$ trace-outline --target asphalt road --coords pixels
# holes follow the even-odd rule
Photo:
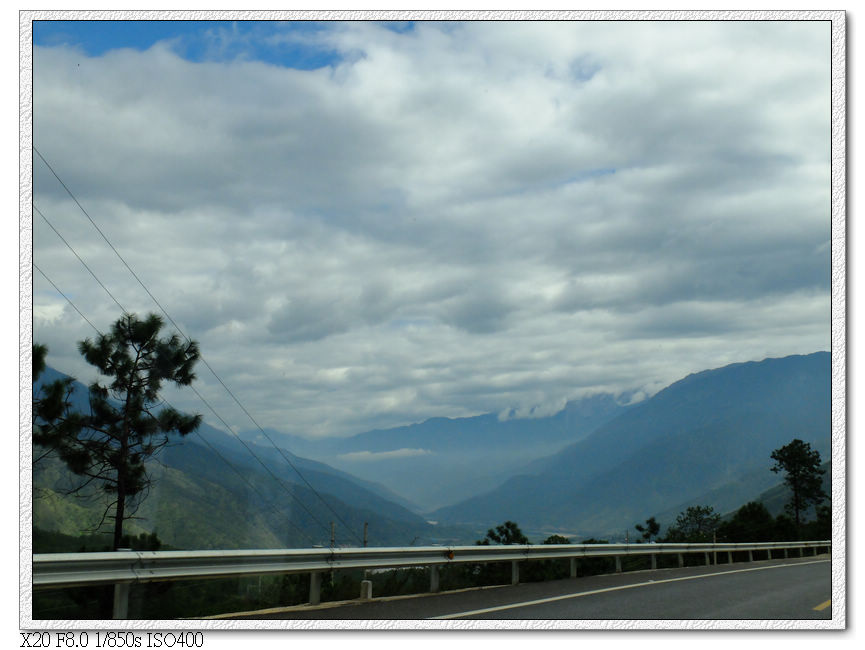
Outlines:
[[[304,606],[230,616],[235,619],[395,620],[447,619],[592,620],[790,620],[831,619],[831,563],[827,556],[812,557],[646,571],[478,589],[412,597],[388,598],[324,605],[317,607]]]

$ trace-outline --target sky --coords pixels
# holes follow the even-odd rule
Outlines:
[[[33,143],[128,264],[261,426],[310,437],[340,436],[427,419],[497,413],[548,415],[584,394],[633,391],[643,398],[690,373],[731,363],[826,350],[830,348],[830,27],[820,22],[612,22],[286,23],[69,21],[36,23],[33,36]],[[95,326],[105,332],[121,311],[51,227],[50,222],[126,310],[141,314],[159,310],[41,160],[35,158],[33,228],[33,261]],[[95,332],[40,273],[34,270],[33,337],[49,347],[48,364],[87,383],[96,378],[75,345]],[[233,428],[254,427],[206,367],[199,364],[196,388]],[[221,426],[194,394],[168,391],[171,402]]]

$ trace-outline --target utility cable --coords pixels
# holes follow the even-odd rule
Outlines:
[[[320,521],[307,507],[303,502],[288,489],[285,485],[252,450],[239,436],[235,436],[235,439],[240,442],[268,473],[276,481],[287,491],[289,495],[301,505],[310,517],[327,531],[327,526]],[[194,387],[190,385],[191,389],[224,425],[230,430],[229,426],[216,412],[212,407]]]
[[[42,275],[55,289],[61,296],[63,296],[81,317],[86,322],[97,332],[100,332],[77,307],[57,286],[38,266],[34,261],[32,266],[37,269]]]
[[[195,433],[199,439],[238,475],[252,489],[256,492],[265,504],[273,509],[275,513],[281,516],[285,514],[279,511],[274,504],[270,501],[235,467],[226,459],[196,430]],[[87,318],[75,304],[34,262],[33,265],[40,273],[54,288],[94,330],[99,336],[103,336],[102,332]],[[327,533],[327,527],[312,515],[300,499],[293,494],[269,469],[251,450],[242,440],[243,445],[288,494],[291,498],[295,499]],[[197,390],[190,386],[194,392],[223,424],[230,430],[230,428],[226,422],[200,394]],[[315,541],[304,531],[290,520],[285,519],[293,528],[312,543]],[[116,299],[115,301],[124,313],[128,313]],[[174,408],[169,402],[165,401],[168,406]]]
[[[237,438],[249,452],[280,485],[288,494],[292,498],[298,502],[307,512],[314,521],[327,531],[327,527],[313,515],[302,501],[292,493],[292,492],[278,477],[277,478],[256,454],[238,437]],[[37,211],[67,246],[75,256],[85,267],[89,271],[93,277],[114,301],[125,315],[129,313],[110,292],[68,242],[54,227],[41,212]],[[102,332],[92,324],[63,292],[59,290],[56,284],[52,282],[42,270],[37,268],[40,272],[52,285],[94,329],[102,337]],[[231,430],[230,426],[215,410],[194,387],[190,386],[192,390],[199,398],[223,424],[227,430]],[[196,433],[203,442],[213,449],[197,430]],[[214,449],[214,453],[219,454]],[[223,459],[226,463],[229,461]],[[307,536],[308,539],[313,540]]]
[[[127,311],[78,254],[75,250],[54,226],[34,204],[33,208],[36,212],[49,226],[79,261],[95,280],[103,289],[121,310],[125,314],[129,313]]]
[[[345,528],[358,543],[362,545],[360,538],[311,484],[295,465],[257,422],[206,360],[203,355],[199,355],[200,359],[260,432],[277,451],[307,486]],[[190,343],[191,340],[176,323],[143,282],[133,270],[84,208],[72,192],[34,145],[33,149],[47,167],[108,245],[178,332]]]

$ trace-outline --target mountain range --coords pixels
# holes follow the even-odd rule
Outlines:
[[[419,423],[389,429],[368,431],[349,437],[311,440],[268,429],[267,435],[278,444],[308,457],[313,457],[353,475],[386,486],[392,494],[400,494],[400,503],[419,512],[427,512],[495,488],[503,478],[518,471],[529,461],[547,456],[580,439],[627,410],[632,393],[622,395],[596,394],[569,401],[555,415],[519,417],[510,414],[485,414],[472,417],[454,418],[435,417]],[[246,431],[239,435],[246,440],[263,444],[265,438],[260,431]]]
[[[199,431],[167,447],[150,469],[157,483],[130,525],[130,531],[157,531],[162,540],[175,548],[235,548],[328,545],[332,521],[338,543],[358,545],[366,521],[371,545],[408,545],[414,543],[470,543],[488,527],[515,520],[535,541],[552,532],[576,539],[590,537],[622,538],[624,531],[652,516],[667,525],[689,505],[711,505],[722,514],[777,488],[781,477],[769,471],[771,451],[799,437],[827,458],[831,447],[830,354],[820,353],[736,364],[690,375],[643,401],[632,405],[632,395],[597,394],[570,401],[557,414],[534,417],[489,414],[466,418],[434,418],[420,423],[338,439],[312,440],[272,430],[230,434],[203,423]],[[69,476],[58,462],[44,462],[34,469],[34,524],[43,529],[72,533],[96,522],[101,511],[96,505],[61,496]],[[86,388],[77,383],[73,401],[86,409]],[[51,381],[64,375],[48,368],[41,381]]]
[[[770,472],[772,451],[797,437],[809,443],[825,457],[829,453],[831,433],[831,381],[829,352],[736,364],[687,376],[603,425],[587,437],[546,458],[531,463],[493,490],[435,511],[430,517],[447,523],[486,524],[511,519],[531,529],[565,531],[586,536],[619,533],[651,516],[662,515],[661,521],[671,519],[670,507],[701,503],[723,511],[740,505],[780,481],[779,476]]]
[[[334,521],[336,544],[361,545],[364,523],[368,523],[368,538],[371,545],[408,545],[412,543],[438,543],[465,538],[465,530],[431,526],[420,516],[391,499],[388,489],[312,460],[301,458],[286,450],[242,441],[203,422],[197,432],[171,443],[147,466],[155,483],[127,528],[132,533],[156,531],[163,542],[175,548],[243,548],[330,545],[330,523]],[[75,534],[96,526],[103,511],[103,500],[97,496],[86,498],[64,496],[64,492],[75,485],[75,480],[57,460],[47,460],[34,466],[34,525],[44,530]],[[87,388],[75,381],[71,401],[77,411],[87,411]],[[66,376],[49,367],[40,379],[40,385]]]

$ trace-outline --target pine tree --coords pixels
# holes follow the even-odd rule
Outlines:
[[[667,542],[708,542],[713,541],[713,535],[718,527],[721,517],[711,506],[691,506],[679,514],[674,525],[669,528],[666,538]]]
[[[480,545],[501,544],[505,545],[518,544],[530,544],[529,540],[522,532],[517,524],[511,521],[507,521],[503,524],[498,526],[494,529],[489,529],[484,539],[476,541],[476,545]]]
[[[771,457],[776,463],[770,470],[776,473],[786,472],[784,482],[790,489],[792,493],[790,502],[785,506],[786,511],[793,516],[797,532],[801,531],[802,513],[811,505],[819,505],[827,496],[822,487],[822,480],[825,470],[820,467],[821,461],[819,452],[811,449],[810,444],[806,443],[799,439],[794,439],[788,444],[772,452]]]
[[[647,542],[651,542],[653,537],[657,537],[660,532],[660,524],[656,521],[655,517],[651,517],[645,521],[646,525],[644,526],[640,524],[635,525],[636,530],[642,533],[642,539]]]
[[[164,405],[159,396],[162,384],[167,381],[179,386],[189,385],[195,378],[192,369],[199,357],[198,346],[194,341],[183,342],[176,335],[163,339],[158,338],[164,322],[154,313],[142,320],[131,314],[124,314],[112,327],[111,332],[79,343],[79,350],[87,362],[96,367],[101,375],[111,380],[105,386],[96,381],[89,387],[90,413],[85,419],[87,426],[83,433],[67,443],[62,457],[73,472],[94,481],[115,500],[107,506],[104,517],[114,518],[114,549],[121,547],[124,521],[131,517],[152,482],[145,464],[167,444],[171,435],[185,436],[198,428],[201,415],[187,415]]]
[[[73,390],[74,379],[67,377],[37,386],[39,380],[46,368],[46,357],[48,349],[45,345],[34,344],[32,350],[32,374],[33,388],[32,411],[32,426],[34,465],[48,457],[56,454],[62,457],[67,441],[75,439],[81,430],[83,423],[83,417],[74,411],[70,400]]]

